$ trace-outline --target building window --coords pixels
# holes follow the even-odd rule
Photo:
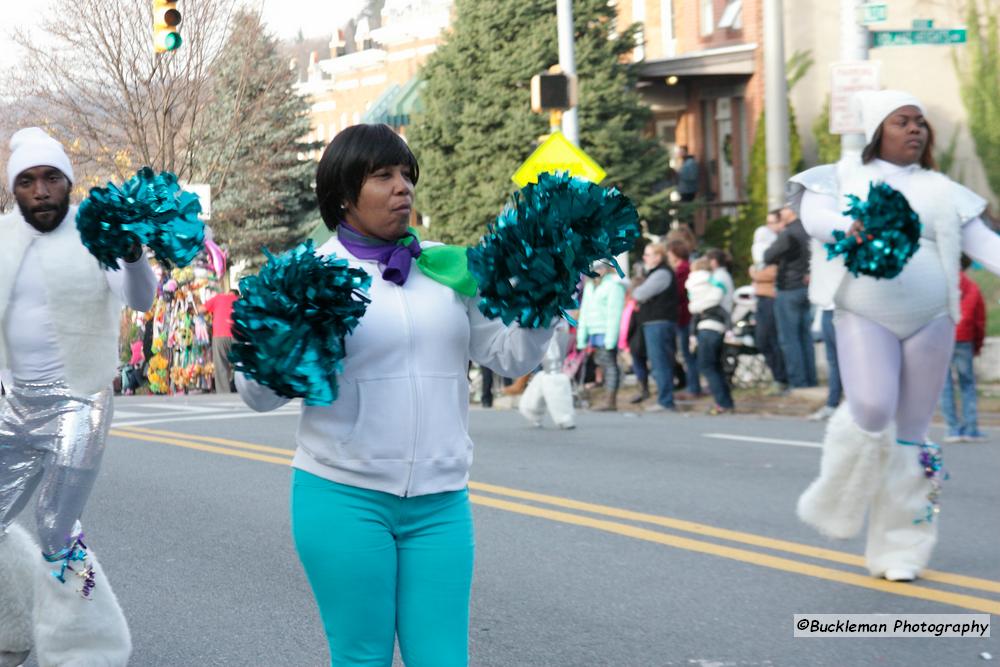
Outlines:
[[[662,50],[665,57],[674,57],[676,54],[676,41],[674,33],[673,17],[673,0],[661,0],[661,18],[660,22],[661,26],[661,30]]]
[[[714,0],[700,0],[700,21],[701,35],[706,36],[711,35],[714,31],[714,7],[713,9]]]
[[[645,41],[645,24],[646,20],[645,11],[645,0],[632,0],[632,21],[639,24],[639,28],[635,36],[635,48],[633,52],[633,62],[643,61],[645,57],[644,45]]]
[[[742,0],[730,0],[727,5],[720,19],[718,26],[719,29],[727,29],[738,30],[742,28]]]

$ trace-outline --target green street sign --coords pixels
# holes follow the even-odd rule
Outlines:
[[[865,25],[883,22],[887,21],[888,15],[888,10],[887,3],[868,3],[861,6],[861,23]]]
[[[933,19],[913,19],[911,23],[911,28],[915,30],[933,29]]]
[[[967,31],[963,29],[929,29],[927,30],[871,31],[871,47],[924,45],[952,45],[967,42]]]

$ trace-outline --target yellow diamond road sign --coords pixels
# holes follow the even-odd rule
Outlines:
[[[604,170],[582,150],[569,141],[561,132],[556,131],[536,149],[511,177],[519,188],[536,181],[539,173],[546,172],[568,171],[570,175],[588,180],[599,184],[607,174]]]

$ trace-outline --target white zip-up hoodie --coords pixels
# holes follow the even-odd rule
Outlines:
[[[343,372],[338,376],[339,394],[331,406],[303,406],[299,422],[293,467],[339,483],[405,496],[417,496],[466,488],[473,455],[468,430],[469,393],[467,371],[470,358],[506,376],[521,376],[539,365],[553,329],[528,330],[487,319],[477,308],[478,297],[465,297],[424,275],[413,265],[404,287],[382,279],[377,261],[354,258],[334,236],[317,250],[320,255],[334,254],[371,275],[370,304],[353,333],[346,338]],[[260,412],[275,409],[289,400],[238,373],[237,389],[248,406]]]

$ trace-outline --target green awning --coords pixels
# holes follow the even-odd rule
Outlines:
[[[395,118],[399,120],[399,125],[405,125],[409,124],[411,115],[415,112],[422,111],[421,97],[421,93],[426,84],[424,80],[414,77],[405,84],[394,99],[391,111]]]
[[[398,84],[392,84],[376,99],[362,118],[362,123],[387,123],[386,119],[389,114],[390,105],[402,87]]]
[[[420,93],[424,85],[423,81],[416,76],[402,86],[395,84],[385,91],[370,108],[363,118],[363,122],[370,123],[384,123],[394,127],[408,126],[412,112],[423,110],[420,103]]]

